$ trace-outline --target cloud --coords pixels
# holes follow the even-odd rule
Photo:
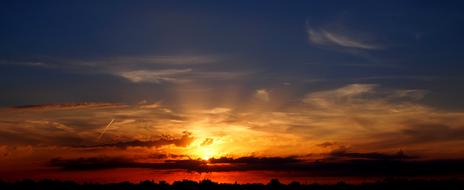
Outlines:
[[[156,170],[182,170],[198,172],[217,172],[240,171],[272,171],[295,172],[300,176],[327,176],[331,177],[352,176],[381,176],[385,177],[392,176],[420,176],[453,175],[462,175],[464,170],[464,160],[408,160],[374,159],[335,161],[322,161],[310,162],[290,157],[252,157],[230,158],[225,157],[217,159],[211,159],[209,162],[200,160],[167,160],[164,162],[138,162],[132,159],[116,157],[86,157],[81,158],[69,159],[57,158],[51,159],[48,163],[49,166],[59,168],[63,170],[94,170],[116,168],[146,168]],[[367,156],[377,158],[377,153]]]
[[[415,100],[419,100],[423,98],[424,98],[427,93],[427,91],[425,90],[411,89],[407,89],[409,90],[396,90],[391,96],[391,97],[398,98],[407,98]]]
[[[215,108],[202,111],[202,113],[211,114],[221,114],[228,113],[232,110],[229,108],[221,107],[217,107]]]
[[[216,63],[221,60],[220,56],[204,55],[146,55],[142,56],[136,56],[116,57],[112,57],[98,60],[94,61],[88,61],[83,63],[95,65],[108,63],[121,65],[124,64],[154,64],[177,65],[186,65],[207,64]]]
[[[211,145],[214,141],[214,139],[212,138],[205,138],[205,140],[199,145],[202,146],[206,146]]]
[[[113,74],[127,79],[132,82],[137,83],[160,83],[164,82],[177,83],[183,83],[195,81],[210,80],[227,80],[238,79],[247,75],[249,73],[241,72],[233,72],[211,71],[195,71],[192,69],[188,68],[186,69],[180,69],[146,70],[133,70],[117,72],[111,73]]]
[[[312,134],[307,138],[329,139],[361,149],[376,151],[407,148],[431,155],[429,151],[439,154],[443,152],[454,152],[458,150],[452,146],[447,147],[446,150],[438,148],[444,143],[462,143],[464,126],[462,117],[463,113],[436,109],[421,102],[428,91],[417,89],[390,89],[374,84],[350,84],[334,89],[311,92],[304,96],[303,101],[308,109],[299,121],[306,125],[296,124],[289,128],[293,133],[303,133]],[[325,149],[332,148],[330,144],[323,144]],[[316,146],[323,147],[320,142]],[[346,139],[341,136],[348,137],[351,139]]]
[[[79,144],[85,140],[80,136],[78,135],[74,129],[55,121],[39,120],[27,120],[18,123],[11,121],[0,121],[0,144],[7,145],[24,145],[47,146],[71,146]]]
[[[181,83],[205,80],[231,80],[243,78],[248,72],[226,70],[210,69],[212,63],[221,64],[226,62],[222,56],[214,55],[141,55],[139,56],[121,56],[115,57],[97,58],[86,60],[77,60],[62,58],[36,58],[32,61],[24,60],[0,61],[0,64],[9,64],[24,65],[54,69],[59,69],[76,73],[87,73],[110,75],[121,77],[135,83],[161,83],[165,82],[176,83]],[[190,67],[195,66],[195,71]],[[39,64],[29,64],[31,63],[41,63]]]
[[[159,103],[150,103],[152,104],[144,103],[139,103],[139,108],[148,109],[156,109],[161,107],[161,104]]]
[[[325,142],[315,145],[321,147],[325,148],[332,147],[338,145],[337,143],[333,142]]]
[[[168,136],[166,136],[157,140],[141,141],[143,140],[135,140],[123,142],[119,142],[106,144],[102,144],[87,146],[81,146],[85,148],[107,147],[116,147],[120,148],[137,147],[159,147],[169,145],[174,145],[180,147],[186,147],[192,143],[195,139],[189,132],[184,132],[184,134],[179,138],[175,138]]]
[[[51,159],[47,164],[52,167],[57,167],[63,170],[95,170],[117,168],[146,168],[162,170],[178,169],[182,169],[190,171],[194,171],[203,172],[207,171],[206,162],[198,160],[168,160],[164,162],[160,163],[141,162],[137,162],[134,160],[123,157],[90,157],[86,158],[67,159],[57,158]]]
[[[381,46],[374,44],[358,39],[351,37],[346,36],[338,33],[332,32],[322,29],[317,30],[312,28],[308,28],[307,30],[309,41],[314,44],[318,45],[327,46],[331,46],[347,48],[353,48],[360,49],[371,50],[384,49]]]
[[[230,158],[226,157],[216,158],[212,158],[208,161],[211,163],[230,164],[253,164],[264,165],[283,164],[287,164],[294,163],[303,162],[303,160],[298,160],[297,158],[293,157],[257,157],[251,156],[249,157]]]
[[[73,147],[89,146],[95,144],[103,128],[108,125],[109,120],[115,119],[110,128],[107,129],[100,142],[108,144],[116,142],[126,142],[117,144],[117,146],[132,145],[143,145],[147,146],[151,144],[155,145],[165,143],[170,143],[180,147],[185,146],[188,141],[191,137],[186,134],[182,137],[178,138],[167,136],[153,142],[145,142],[149,139],[155,139],[164,134],[177,134],[186,129],[181,126],[182,122],[186,119],[181,114],[165,111],[164,108],[156,108],[152,104],[149,108],[138,105],[132,106],[119,104],[105,103],[65,103],[61,104],[50,104],[19,106],[10,108],[0,109],[0,115],[4,116],[0,121],[0,140],[2,144],[14,146],[19,145]]]
[[[148,82],[159,83],[163,81],[172,82],[181,82],[183,81],[177,77],[180,75],[182,75],[187,73],[192,72],[192,69],[168,69],[164,70],[146,70],[126,71],[118,73],[118,75],[131,81],[132,82],[136,83],[143,82]]]
[[[258,100],[260,100],[266,102],[270,101],[270,94],[268,90],[264,89],[258,89],[257,91],[256,89],[255,96]]]
[[[188,155],[182,154],[170,154],[158,153],[155,153],[151,154],[147,157],[161,160],[163,159],[167,160],[168,159],[190,159],[192,158]]]
[[[444,141],[448,141],[463,140],[464,138],[464,126],[455,127],[451,127],[445,124],[437,123],[424,123],[420,124],[413,124],[406,128],[401,131],[404,135],[408,136],[409,141],[417,143],[424,142]]]
[[[266,109],[258,112],[244,108],[230,107],[226,103],[216,107],[183,108],[169,107],[153,105],[151,109],[140,107],[151,103],[144,102],[115,109],[87,109],[94,106],[70,106],[66,109],[53,108],[67,106],[50,106],[54,109],[45,109],[40,111],[24,111],[27,109],[0,109],[0,142],[8,146],[54,147],[58,149],[50,152],[67,157],[71,155],[93,156],[106,155],[117,155],[141,157],[157,153],[183,155],[187,155],[194,159],[209,151],[216,157],[227,156],[235,159],[244,155],[255,155],[260,158],[264,156],[274,157],[310,153],[319,158],[325,156],[343,145],[351,149],[331,155],[337,160],[378,158],[386,154],[394,157],[396,151],[403,150],[425,158],[455,158],[459,156],[459,147],[464,143],[462,133],[464,121],[463,113],[435,109],[420,102],[425,92],[419,89],[394,89],[375,84],[349,84],[329,89],[308,91],[299,102],[295,101],[281,106],[278,110]],[[114,122],[99,142],[95,141],[102,130],[113,117]],[[32,157],[46,157],[47,151],[39,150],[34,152]],[[193,135],[179,133],[189,130]],[[235,165],[221,170],[235,169]],[[68,151],[73,153],[62,154]],[[35,106],[39,108],[48,106]]]
[[[380,86],[375,84],[349,84],[335,89],[319,91],[306,94],[303,99],[303,102],[314,107],[329,109],[358,109],[361,111],[375,110],[380,111],[383,109],[393,111],[400,109],[413,109],[423,107],[416,103],[415,102],[422,99],[426,95],[426,90],[414,89],[390,89],[380,88]]]
[[[190,159],[184,160],[166,160],[163,162],[138,162],[134,160],[123,157],[90,157],[86,158],[80,158],[70,159],[56,158],[52,159],[48,162],[48,166],[55,167],[65,170],[95,170],[115,168],[147,168],[157,170],[176,170],[180,169],[189,171],[202,172],[240,171],[261,170],[277,171],[282,170],[288,170],[289,171],[297,169],[303,161],[290,157],[264,157],[260,158],[254,157],[241,157],[236,159],[224,157],[216,159],[211,158],[208,162],[203,160],[194,160]]]
[[[307,94],[302,101],[305,103],[320,107],[329,107],[339,103],[345,102],[351,103],[357,100],[364,101],[363,96],[373,92],[378,85],[372,84],[350,84],[334,90],[320,91]]]
[[[144,68],[152,66],[161,65],[170,66],[207,64],[219,63],[223,60],[222,56],[214,55],[184,55],[180,54],[178,55],[146,55],[126,56],[104,57],[83,60],[75,59],[70,59],[55,57],[42,57],[25,59],[15,60],[0,60],[0,64],[10,64],[32,66],[39,67],[68,69],[91,68],[97,69],[106,68],[118,69],[127,68]]]
[[[86,102],[82,103],[71,103],[51,104],[46,104],[28,105],[14,106],[13,109],[28,110],[39,110],[43,111],[50,110],[74,109],[98,109],[117,108],[126,107],[126,105],[117,103],[96,102]]]
[[[413,159],[418,157],[407,155],[402,151],[399,151],[395,154],[389,154],[374,152],[361,153],[357,152],[351,152],[346,149],[347,148],[341,147],[337,149],[336,149],[329,153],[325,159],[331,160],[336,159],[358,159],[379,160],[396,160]]]

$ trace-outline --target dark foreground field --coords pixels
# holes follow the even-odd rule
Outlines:
[[[455,179],[443,180],[411,180],[387,179],[373,183],[351,184],[340,182],[336,184],[328,184],[324,185],[320,184],[301,184],[297,182],[293,182],[288,184],[283,184],[274,179],[267,184],[225,184],[213,182],[209,180],[204,180],[199,182],[187,180],[177,181],[171,184],[161,181],[158,183],[151,181],[144,181],[137,184],[127,182],[104,184],[87,183],[81,184],[69,181],[42,180],[40,181],[25,180],[16,182],[0,182],[0,189],[4,190],[11,189],[34,189],[53,190],[57,189],[68,190],[82,189],[89,190],[97,189],[106,190],[155,190],[159,189],[166,190],[198,190],[202,189],[225,190],[268,190],[281,189],[296,190],[300,189],[319,190],[330,190],[334,189],[339,190],[352,190],[389,189],[393,190],[402,189],[420,190],[427,189],[434,189],[438,190],[451,189],[461,190],[464,189],[464,181]]]

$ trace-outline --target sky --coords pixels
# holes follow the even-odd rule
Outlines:
[[[457,1],[269,1],[57,1],[7,1],[0,2],[0,179],[52,178],[82,181],[97,179],[103,181],[158,179],[176,180],[183,178],[195,179],[208,178],[226,182],[241,180],[240,176],[249,175],[249,180],[264,181],[270,176],[291,180],[341,179],[334,177],[425,176],[463,176],[464,162],[464,64],[464,53],[461,47],[464,42],[464,3]]]

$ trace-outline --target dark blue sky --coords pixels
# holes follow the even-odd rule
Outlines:
[[[236,89],[237,96],[244,99],[259,89],[264,89],[278,97],[280,102],[298,102],[306,93],[318,90],[331,89],[351,84],[375,84],[387,89],[412,89],[425,91],[425,97],[419,101],[441,108],[464,109],[463,95],[464,51],[461,47],[464,42],[464,4],[459,1],[327,1],[233,1],[228,2],[206,1],[195,2],[191,1],[2,1],[0,7],[0,105],[12,105],[75,102],[115,102],[134,103],[145,100],[150,101],[178,102],[173,98],[173,94],[203,91],[225,97],[228,89]]]

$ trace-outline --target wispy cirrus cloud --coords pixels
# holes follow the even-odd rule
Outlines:
[[[115,64],[125,64],[129,63],[138,64],[152,64],[175,65],[185,65],[206,64],[210,64],[219,62],[223,59],[219,56],[211,55],[147,55],[143,56],[129,56],[113,57],[92,61],[87,62],[85,63],[100,64],[104,62]]]
[[[210,64],[219,63],[225,59],[221,56],[215,55],[190,55],[181,54],[177,55],[144,55],[122,56],[114,56],[84,59],[78,59],[54,57],[41,57],[18,59],[4,59],[0,60],[0,64],[9,64],[52,68],[77,69],[81,67],[106,68],[108,67],[115,68],[125,68],[130,67],[134,68],[161,65],[167,66],[171,65],[187,65]]]
[[[84,102],[82,103],[70,103],[52,104],[48,104],[28,105],[15,106],[11,108],[13,109],[20,110],[30,110],[47,111],[51,110],[72,109],[97,109],[116,108],[120,108],[128,106],[123,104],[117,103],[96,102]]]
[[[207,80],[228,80],[239,79],[243,77],[248,75],[250,73],[244,72],[236,72],[212,71],[199,71],[189,68],[184,69],[165,69],[141,70],[136,70],[124,71],[117,73],[113,73],[113,74],[127,79],[132,82],[137,83],[160,83],[165,82],[178,83],[182,83],[198,81]]]
[[[21,60],[0,60],[0,64],[9,64],[52,69],[60,69],[68,72],[79,73],[88,73],[112,75],[123,78],[134,83],[180,83],[207,80],[231,80],[238,79],[249,74],[249,72],[227,69],[229,70],[213,69],[209,68],[212,65],[224,64],[227,60],[224,56],[216,55],[190,55],[181,54],[177,55],[150,55],[128,56],[121,56],[86,59],[80,59],[54,58],[46,57]]]
[[[329,46],[347,48],[352,48],[368,50],[372,50],[385,49],[382,46],[369,41],[364,39],[360,39],[339,33],[340,32],[334,32],[324,29],[307,28],[308,38],[310,42],[316,45],[325,46]]]
[[[164,69],[162,70],[144,70],[126,71],[120,72],[118,75],[129,80],[134,83],[147,82],[159,83],[164,81],[171,82],[182,82],[183,80],[179,78],[180,75],[184,75],[188,73],[192,72],[192,69]]]
[[[352,84],[334,90],[320,91],[307,94],[302,101],[308,104],[322,108],[325,107],[327,108],[344,102],[359,100],[359,96],[366,95],[373,92],[373,91],[376,86],[375,84]],[[362,98],[361,100],[360,102],[362,102]]]

